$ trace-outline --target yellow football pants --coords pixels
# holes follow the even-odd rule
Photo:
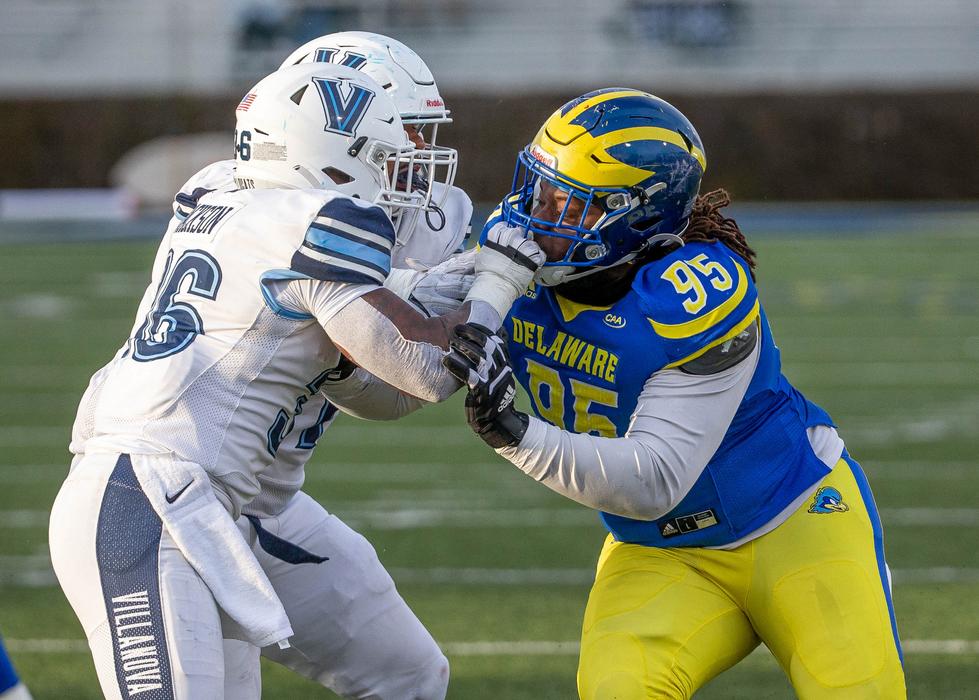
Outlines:
[[[880,524],[870,490],[858,465],[845,457],[820,485],[815,494],[775,530],[733,550],[697,548],[657,548],[606,540],[584,617],[578,675],[581,700],[643,700],[653,698],[689,698],[708,681],[741,660],[762,641],[770,648],[801,699],[906,698],[901,652],[884,561]]]

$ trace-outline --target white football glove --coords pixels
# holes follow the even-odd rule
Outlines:
[[[400,297],[411,303],[428,316],[442,315],[459,308],[462,304],[473,283],[476,250],[470,250],[452,256],[428,270],[392,268],[385,282],[385,286]]]
[[[477,253],[475,265],[475,280],[465,300],[487,302],[503,319],[513,302],[523,294],[546,259],[545,254],[534,241],[528,238],[525,229],[508,226],[505,222],[499,222],[488,231],[486,240]]]

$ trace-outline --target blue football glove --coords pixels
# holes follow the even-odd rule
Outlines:
[[[467,323],[456,327],[450,340],[450,351],[443,359],[443,365],[455,376],[470,388],[465,403],[467,422],[476,434],[494,449],[518,444],[529,426],[529,416],[515,409],[513,403],[516,393],[514,377],[504,340],[489,329],[478,324]]]

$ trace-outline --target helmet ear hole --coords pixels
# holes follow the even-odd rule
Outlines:
[[[645,232],[654,227],[662,221],[663,217],[659,215],[654,215],[641,218],[628,224],[633,230],[641,233]]]
[[[337,185],[343,185],[352,182],[355,178],[347,173],[337,168],[329,166],[322,169],[322,172],[326,175]]]

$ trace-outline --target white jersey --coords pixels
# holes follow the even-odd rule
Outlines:
[[[345,306],[385,281],[395,232],[383,209],[333,192],[317,190],[231,190],[198,194],[193,207],[174,216],[164,237],[129,340],[108,365],[94,376],[78,410],[71,448],[77,454],[103,451],[143,453],[172,452],[177,458],[199,464],[209,473],[218,493],[235,517],[260,491],[267,476],[273,488],[278,475],[268,471],[284,441],[307,454],[330,416],[325,407],[314,408],[325,370],[336,365],[340,354],[320,325]],[[285,280],[312,280],[318,302],[315,315],[278,304],[276,292]],[[292,493],[303,483],[301,473],[284,476]],[[305,425],[294,424],[300,414]]]
[[[318,439],[334,420],[337,410],[321,392],[314,391],[298,408],[292,419],[292,428],[278,446],[274,460],[255,477],[262,488],[245,510],[249,513],[266,516],[280,512],[304,483],[304,468]],[[473,206],[466,192],[456,187],[451,187],[448,193],[438,188],[433,194],[433,199],[438,200],[445,197],[441,210],[442,214],[417,212],[414,229],[404,242],[396,242],[392,252],[392,267],[407,267],[414,263],[427,268],[439,263],[462,247],[469,232]],[[190,178],[176,195],[173,204],[174,216],[182,220],[191,214],[201,198],[215,192],[228,192],[234,190],[234,160],[224,160],[208,165]],[[324,380],[322,374],[309,384],[316,386]],[[443,184],[434,182],[434,187],[445,188]]]

